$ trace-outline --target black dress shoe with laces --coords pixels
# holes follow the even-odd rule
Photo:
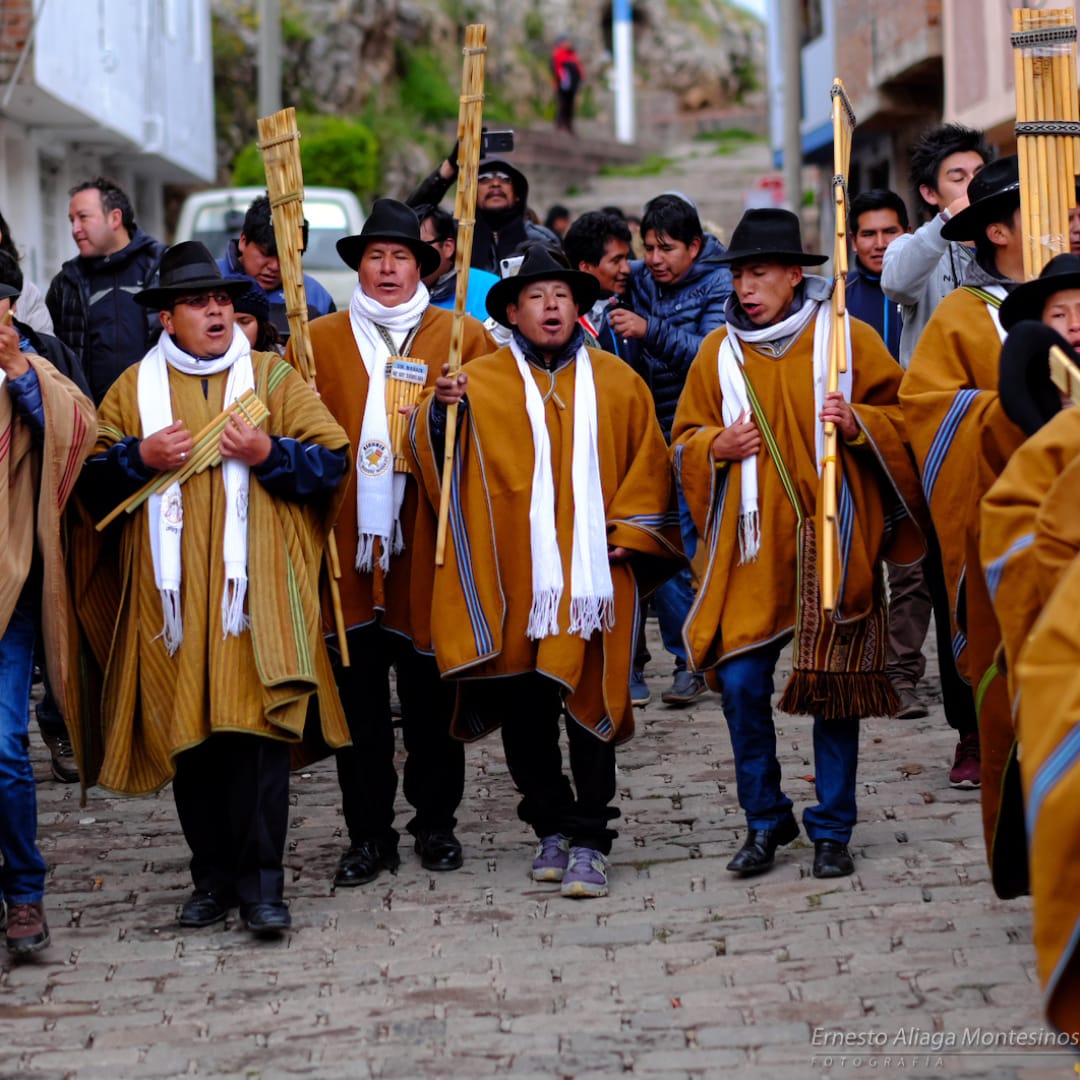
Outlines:
[[[226,917],[229,904],[214,894],[196,889],[182,907],[178,919],[179,926],[191,928],[203,928],[223,921]]]
[[[831,878],[848,876],[852,874],[854,870],[853,860],[847,847],[843,842],[826,839],[815,841],[815,854],[812,871],[814,878]]]
[[[450,829],[432,829],[420,831],[415,840],[415,852],[421,856],[421,866],[430,871],[451,871],[460,868],[463,864],[462,845]]]
[[[377,878],[381,871],[385,869],[395,873],[400,865],[400,858],[396,848],[383,847],[374,840],[368,840],[350,848],[342,855],[334,880],[334,885],[338,887],[353,887],[369,883]]]
[[[241,906],[240,914],[248,930],[258,936],[268,937],[277,935],[291,928],[293,922],[287,906],[283,901],[263,902]]]
[[[799,834],[798,826],[794,818],[790,816],[771,829],[750,829],[742,847],[727,865],[726,869],[742,876],[748,876],[764,872],[773,866],[776,847],[792,842]]]

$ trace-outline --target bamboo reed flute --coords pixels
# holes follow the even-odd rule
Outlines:
[[[263,158],[279,259],[293,354],[299,373],[316,390],[316,369],[308,322],[308,308],[302,268],[303,226],[303,176],[295,109],[290,107],[258,120],[258,146]],[[348,668],[350,661],[339,584],[341,573],[335,530],[330,528],[324,552],[335,628],[342,665]]]
[[[231,405],[201,430],[194,438],[195,449],[187,461],[176,469],[159,473],[129,497],[119,504],[96,525],[96,531],[101,531],[114,521],[121,513],[131,513],[151,496],[165,490],[174,483],[182,484],[196,474],[220,463],[220,437],[230,417],[238,410],[252,426],[258,426],[269,414],[263,402],[249,389]]]
[[[479,158],[482,136],[484,72],[486,48],[486,25],[470,24],[466,30],[458,128],[459,150],[458,163],[459,167],[455,214],[458,224],[456,264],[457,277],[448,367],[451,375],[460,370],[463,341],[465,308],[473,242]],[[446,539],[459,407],[453,403],[447,409],[445,443],[437,529],[435,562],[437,567],[444,566]]]

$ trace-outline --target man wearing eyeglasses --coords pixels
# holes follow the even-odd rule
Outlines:
[[[526,215],[529,185],[525,176],[503,158],[489,158],[479,163],[475,228],[470,266],[501,275],[500,260],[514,255],[522,244],[531,241],[560,247],[559,238],[550,230],[528,220]],[[438,205],[458,176],[455,152],[424,180],[407,201],[414,208],[424,205]]]
[[[118,597],[96,582],[80,590],[82,626],[102,672],[101,717],[88,727],[103,732],[102,760],[82,762],[84,780],[126,794],[154,793],[172,779],[178,816],[192,854],[193,892],[179,912],[180,925],[195,928],[219,923],[236,903],[247,928],[257,935],[277,935],[292,924],[283,896],[283,857],[288,818],[290,747],[304,739],[309,700],[317,694],[322,740],[334,748],[348,742],[348,731],[334,685],[320,621],[318,583],[324,540],[339,505],[349,439],[318,397],[277,353],[253,352],[234,319],[233,298],[249,288],[246,280],[223,278],[209,251],[197,241],[171,247],[162,260],[160,286],[136,293],[136,302],[157,314],[164,333],[146,355],[118,378],[100,406],[99,438],[79,492],[97,518],[151,481],[197,464],[206,466],[189,476],[177,474],[121,521],[101,552],[119,552]],[[251,392],[266,406],[269,416],[253,422]]]

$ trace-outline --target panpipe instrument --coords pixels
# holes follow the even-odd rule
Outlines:
[[[258,120],[258,146],[264,163],[276,245],[280,268],[292,349],[298,371],[314,390],[316,386],[316,370],[308,322],[308,307],[302,267],[303,237],[303,178],[298,130],[295,109],[290,107]],[[328,582],[342,666],[349,666],[350,662],[338,582],[341,576],[335,531],[330,529],[325,550]]]
[[[252,390],[247,390],[195,436],[193,449],[189,458],[177,469],[160,472],[137,491],[118,505],[96,525],[96,531],[102,531],[122,513],[131,514],[153,495],[163,492],[174,483],[182,484],[192,477],[221,463],[220,438],[230,417],[236,413],[253,427],[259,427],[270,414],[265,405]]]
[[[483,92],[486,48],[486,25],[470,23],[465,34],[462,87],[459,100],[458,139],[458,178],[454,215],[458,222],[457,247],[455,265],[457,275],[450,348],[448,360],[450,375],[455,374],[461,367],[469,272],[474,236],[478,170],[482,137]],[[458,406],[454,404],[447,407],[446,435],[436,542],[436,567],[444,564],[451,484],[456,440]]]
[[[1026,280],[1034,279],[1052,257],[1069,250],[1069,210],[1076,207],[1076,178],[1080,170],[1080,108],[1077,91],[1076,49],[1077,29],[1072,8],[1038,10],[1019,8],[1013,11],[1013,30],[1011,41],[1014,51],[1016,94],[1016,133],[1020,183],[1024,269]]]
[[[839,386],[839,375],[849,368],[846,298],[846,278],[848,270],[847,203],[846,177],[849,170],[852,136],[856,120],[841,79],[835,77],[831,90],[834,149],[834,174],[832,179],[835,221],[835,242],[833,262],[834,282],[831,298],[831,312],[828,355],[827,393],[835,392]],[[819,501],[823,509],[823,529],[818,543],[822,606],[825,613],[832,612],[836,603],[839,573],[838,556],[838,489],[841,480],[838,463],[838,433],[834,422],[824,424],[824,454],[821,471]]]
[[[410,469],[405,452],[411,411],[416,406],[427,379],[428,365],[405,357],[392,356],[386,367],[386,377],[385,392],[390,441],[394,457],[394,472],[408,474]]]
[[[1055,345],[1050,348],[1048,357],[1051,380],[1063,395],[1071,400],[1074,405],[1080,405],[1080,368],[1060,347]]]

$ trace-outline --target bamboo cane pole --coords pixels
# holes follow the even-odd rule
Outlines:
[[[836,78],[831,92],[834,145],[834,172],[833,181],[835,218],[834,283],[832,296],[826,391],[831,394],[839,388],[839,375],[848,368],[846,337],[846,275],[848,267],[846,178],[850,163],[851,141],[855,118],[841,80]],[[824,453],[819,491],[823,521],[822,534],[819,540],[819,572],[823,611],[828,614],[835,608],[837,596],[838,524],[838,487],[840,480],[838,464],[838,432],[834,422],[824,424]]]
[[[316,370],[308,322],[308,308],[302,267],[303,229],[303,177],[295,110],[291,107],[258,120],[258,146],[263,158],[286,305],[292,351],[300,373],[314,390],[316,386]],[[341,573],[335,530],[331,527],[324,552],[332,608],[342,666],[349,667],[350,661],[339,584]]]
[[[460,369],[463,344],[465,308],[473,243],[479,157],[482,136],[484,72],[486,48],[486,25],[472,24],[467,27],[465,36],[462,90],[459,101],[458,137],[459,142],[458,179],[455,213],[458,223],[456,262],[457,278],[449,358],[449,371],[452,376]],[[445,443],[436,544],[435,564],[439,567],[444,565],[450,494],[456,440],[458,405],[452,404],[447,409]]]

